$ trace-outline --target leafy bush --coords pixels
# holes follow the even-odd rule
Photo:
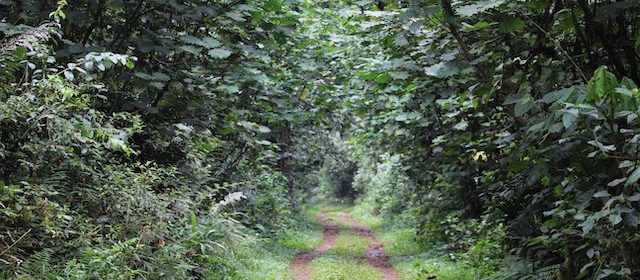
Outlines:
[[[363,193],[362,199],[369,201],[378,207],[380,213],[388,216],[400,214],[412,207],[414,188],[413,184],[405,173],[400,155],[393,155],[385,154],[380,157],[380,162],[370,161],[363,164],[358,170],[354,178],[354,188]]]
[[[52,14],[58,22],[32,28],[0,23],[0,36],[16,35],[0,42],[0,157],[0,242],[0,267],[3,277],[55,279],[63,278],[94,279],[170,278],[175,279],[232,279],[237,276],[238,257],[235,253],[239,247],[249,246],[256,229],[265,234],[279,233],[290,224],[292,209],[289,194],[289,178],[278,169],[272,153],[278,146],[258,144],[270,129],[252,122],[246,127],[232,118],[250,119],[238,109],[229,122],[240,124],[222,127],[218,116],[212,117],[208,106],[197,96],[184,103],[168,105],[161,94],[149,100],[152,91],[165,88],[167,93],[175,93],[188,86],[193,93],[199,86],[168,82],[168,75],[157,71],[146,74],[141,68],[149,70],[148,57],[139,60],[127,49],[128,55],[68,48],[72,42],[61,37],[59,21],[65,19],[65,1],[59,1],[60,8]],[[253,160],[266,162],[254,170]],[[226,50],[216,50],[215,55],[226,56]],[[233,85],[223,89],[234,91]],[[70,31],[65,36],[78,35]],[[156,113],[166,109],[165,115]]]

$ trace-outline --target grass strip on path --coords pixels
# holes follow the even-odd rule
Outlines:
[[[297,280],[305,280],[310,278],[311,272],[308,267],[309,263],[323,253],[330,249],[336,241],[339,231],[338,226],[331,221],[331,219],[326,218],[322,213],[315,218],[323,227],[324,232],[323,235],[323,240],[320,246],[310,252],[298,255],[293,259],[290,265],[290,270],[292,275],[292,279]]]

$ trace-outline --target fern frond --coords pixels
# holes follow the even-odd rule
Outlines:
[[[31,255],[28,259],[23,262],[18,266],[16,271],[19,276],[18,278],[33,279],[47,279],[47,276],[50,275],[50,271],[52,268],[51,262],[54,252],[51,248],[47,248],[42,250]]]

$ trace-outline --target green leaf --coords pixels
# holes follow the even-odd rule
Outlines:
[[[245,21],[244,15],[242,13],[231,11],[233,12],[229,12],[225,13],[226,16],[236,21]]]
[[[479,1],[474,4],[463,6],[457,9],[456,12],[460,15],[464,17],[470,17],[479,13],[481,13],[487,10],[495,8],[501,5],[507,1],[505,0],[488,0],[484,1]]]
[[[222,43],[216,39],[212,37],[208,36],[210,37],[199,38],[192,36],[189,35],[187,36],[182,37],[179,39],[186,43],[191,45],[195,45],[209,49],[218,47],[222,45]]]
[[[503,32],[508,33],[512,33],[524,29],[526,26],[524,21],[518,18],[509,17],[500,22],[499,27],[499,29]]]
[[[503,105],[506,105],[515,104],[514,108],[514,112],[515,116],[522,116],[528,112],[532,109],[534,105],[532,96],[528,94],[523,94],[525,95],[516,95],[508,97],[504,102]]]
[[[271,129],[268,127],[261,125],[259,125],[257,129],[259,132],[263,133],[267,133],[271,132]]]
[[[465,120],[463,120],[461,121],[454,126],[453,128],[457,130],[462,130],[462,131],[466,130],[468,126],[468,122]]]
[[[609,197],[612,195],[605,190],[602,191],[600,191],[594,194],[593,197],[596,198]]]
[[[595,251],[591,248],[589,248],[586,252],[587,257],[591,259],[595,255]]]
[[[264,6],[266,10],[273,12],[276,12],[281,10],[283,5],[283,1],[281,0],[267,0]]]
[[[200,54],[202,50],[201,48],[191,45],[184,45],[180,47],[180,49],[186,52],[196,55]]]
[[[625,183],[625,186],[628,186],[633,184],[638,181],[639,178],[640,180],[640,168],[636,168],[628,177]]]
[[[589,81],[587,87],[587,96],[588,100],[593,102],[601,99],[608,93],[614,90],[619,86],[617,79],[613,73],[609,72],[607,66],[600,66],[594,73],[593,77]]]
[[[235,85],[221,85],[216,88],[216,89],[223,92],[232,94],[240,91],[239,87]]]
[[[445,62],[441,62],[436,64],[435,64],[425,68],[424,71],[428,76],[438,77],[441,78],[445,78],[456,74],[459,73],[459,70],[454,64]]]
[[[557,226],[558,222],[557,219],[553,218],[549,220],[548,220],[543,223],[543,225],[549,228],[553,228]]]
[[[470,26],[469,24],[465,23],[461,24],[464,26],[463,31],[467,32],[471,32],[481,30],[483,29],[497,24],[496,22],[486,22],[482,21]]]
[[[633,80],[630,79],[626,77],[623,77],[620,83],[620,86],[626,87],[625,88],[630,90],[635,89],[638,87]]]
[[[575,108],[571,108],[563,111],[562,120],[563,125],[567,130],[577,119],[577,115],[578,117],[579,110]]]
[[[574,87],[568,87],[570,88],[565,88],[552,92],[548,93],[543,97],[542,101],[547,104],[555,102],[559,100],[562,101],[566,100],[566,98],[570,95],[575,92],[576,88]]]
[[[616,179],[612,181],[607,184],[608,187],[613,187],[625,182],[627,179],[627,177],[623,177],[623,178]]]
[[[270,128],[253,122],[245,121],[242,121],[238,122],[239,125],[249,130],[250,130],[263,133],[267,133],[271,132],[271,129]]]
[[[640,193],[635,193],[635,194],[627,198],[628,200],[633,202],[638,201],[640,201]],[[0,185],[1,187],[1,183]]]
[[[528,132],[537,132],[541,130],[544,126],[547,123],[545,122],[542,122],[538,123],[532,126],[528,129]]]
[[[212,49],[208,51],[208,55],[212,57],[213,58],[221,59],[228,58],[232,53],[232,52],[226,49],[220,48],[215,48],[217,49]]]
[[[533,100],[532,100],[530,96],[528,96],[530,97],[521,101],[523,102],[517,103],[514,107],[514,113],[516,117],[522,116],[529,112],[534,106]]]
[[[595,221],[591,218],[588,219],[581,223],[582,228],[583,232],[585,235],[589,233],[595,226]]]
[[[129,69],[133,69],[135,67],[135,63],[131,60],[127,60],[125,64],[126,68]]]
[[[616,213],[609,215],[609,221],[610,221],[613,226],[614,224],[614,226],[618,224],[622,221],[622,217],[621,217],[620,213]]]
[[[192,231],[193,233],[197,232],[197,220],[195,212],[192,212],[191,215],[191,223]]]
[[[70,71],[64,71],[63,73],[66,79],[66,80],[71,81],[75,80],[74,79],[74,74]]]
[[[395,36],[394,44],[401,47],[406,46],[410,43],[409,42],[406,37],[404,33],[400,33]]]

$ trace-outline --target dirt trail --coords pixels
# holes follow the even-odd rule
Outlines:
[[[318,215],[315,219],[321,223],[324,229],[323,239],[320,246],[312,251],[304,254],[297,255],[290,264],[290,270],[292,275],[291,280],[303,280],[310,279],[311,273],[307,265],[314,259],[331,248],[336,241],[339,231],[338,227],[331,220],[326,218],[323,214]]]
[[[401,280],[400,276],[390,263],[389,258],[384,249],[383,242],[378,239],[373,235],[373,230],[361,224],[354,218],[346,212],[340,212],[340,218],[351,222],[353,229],[357,235],[369,238],[370,243],[366,253],[365,252],[364,258],[381,273],[383,280]]]

